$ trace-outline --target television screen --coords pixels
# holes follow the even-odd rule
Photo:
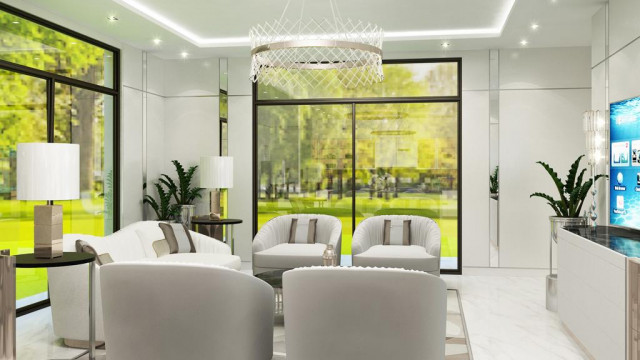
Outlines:
[[[610,224],[630,227],[640,229],[640,97],[638,97],[610,104],[610,111]]]

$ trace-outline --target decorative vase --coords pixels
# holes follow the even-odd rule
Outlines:
[[[191,222],[193,215],[194,217],[195,209],[195,205],[181,205],[180,208],[180,212],[176,220],[180,222],[187,227],[187,229],[191,230]]]
[[[323,266],[336,266],[337,262],[337,257],[332,244],[327,244],[326,248],[323,254]]]
[[[586,226],[588,223],[588,217],[565,217],[549,216],[550,224],[550,261],[549,274],[546,279],[546,309],[557,313],[557,274],[553,274],[552,269],[553,267],[552,256],[553,242],[557,243],[557,236],[558,232],[561,228],[575,226]]]

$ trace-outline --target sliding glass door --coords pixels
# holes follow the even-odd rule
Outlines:
[[[254,121],[255,231],[275,216],[293,213],[329,214],[340,218],[343,226],[342,256],[344,265],[350,263],[352,231],[364,219],[372,216],[390,214],[409,214],[426,216],[436,221],[442,230],[441,267],[445,272],[461,273],[460,152],[461,59],[451,59],[400,60],[384,62],[385,81],[370,86],[351,89],[318,85],[305,88],[282,88],[258,84],[254,89]]]
[[[100,236],[111,233],[118,228],[118,141],[119,77],[118,71],[119,53],[117,49],[0,3],[0,72],[0,249],[10,249],[12,254],[33,253],[33,208],[38,202],[16,200],[16,149],[19,142],[48,142],[80,144],[80,200],[62,201],[64,214],[63,233],[80,233]],[[48,305],[46,269],[18,269],[16,286],[18,314],[26,312],[30,308]]]
[[[352,231],[352,106],[348,105],[293,105],[291,106],[266,106],[259,109],[257,126],[260,136],[258,140],[257,178],[259,187],[257,195],[258,223],[260,227],[273,217],[291,213],[324,214],[335,216],[343,222],[343,251],[350,251],[350,242]]]

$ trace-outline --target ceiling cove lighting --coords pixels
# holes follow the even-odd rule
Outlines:
[[[383,29],[375,24],[343,18],[337,6],[336,0],[329,0],[332,18],[317,19],[304,16],[304,3],[299,17],[291,19],[285,16],[291,0],[286,5],[279,19],[253,26],[249,31],[252,61],[250,75],[251,81],[281,87],[296,85],[302,87],[316,86],[327,79],[327,73],[319,70],[330,70],[337,73],[338,83],[347,88],[369,85],[383,80],[382,57]],[[293,76],[283,76],[283,71]]]
[[[141,3],[137,0],[112,0],[123,6],[201,48],[212,47],[242,47],[251,45],[249,37],[240,37],[208,38],[202,37],[189,30],[184,26],[174,21],[148,6]],[[503,6],[498,12],[497,20],[494,26],[486,28],[451,29],[441,30],[423,30],[401,31],[392,31],[384,32],[384,41],[391,41],[414,40],[435,40],[443,38],[480,38],[497,37],[501,35],[515,3],[515,0],[504,0]]]

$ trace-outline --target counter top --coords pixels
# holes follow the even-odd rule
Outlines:
[[[613,226],[597,226],[595,230],[590,227],[570,227],[564,228],[568,231],[621,254],[628,257],[640,257],[640,231],[632,229]]]

